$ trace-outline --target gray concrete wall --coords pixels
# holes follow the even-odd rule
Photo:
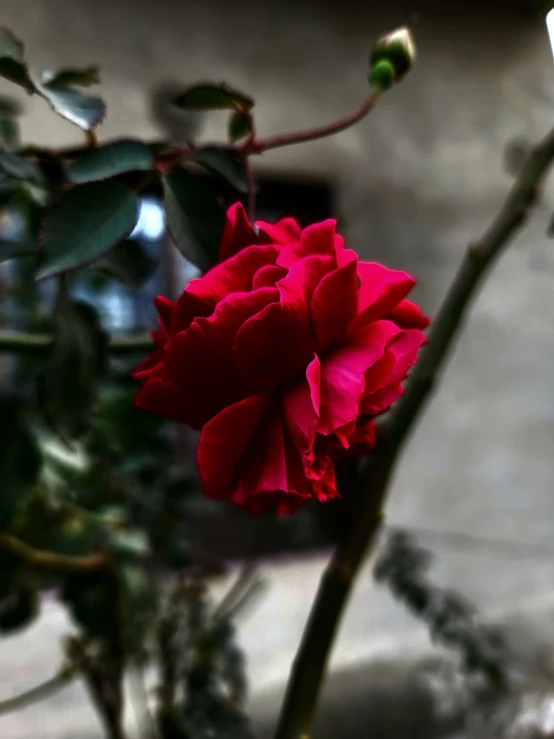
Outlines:
[[[419,278],[418,297],[432,315],[469,241],[479,235],[498,208],[511,182],[503,167],[503,148],[517,135],[536,140],[552,125],[554,67],[544,26],[507,9],[478,13],[443,3],[441,15],[432,11],[375,13],[368,3],[240,2],[157,0],[2,0],[0,20],[24,38],[34,67],[78,66],[101,60],[104,92],[110,110],[101,137],[121,135],[152,136],[157,134],[148,114],[148,93],[162,80],[223,79],[256,96],[259,131],[268,134],[330,120],[356,107],[367,92],[366,61],[372,38],[401,22],[413,21],[420,55],[417,67],[402,85],[390,92],[367,121],[333,139],[267,154],[258,164],[260,170],[324,177],[337,189],[339,214],[350,244],[362,257],[409,269]],[[554,186],[548,183],[534,220],[498,265],[468,318],[466,330],[444,375],[435,401],[419,425],[395,478],[388,518],[394,524],[468,533],[515,542],[513,550],[457,549],[454,541],[420,538],[438,553],[438,579],[456,585],[485,609],[548,595],[554,584],[554,558],[516,547],[517,542],[550,545],[554,537],[554,392],[552,380],[554,361],[554,247],[544,234],[554,202]],[[403,630],[389,632],[398,609],[388,598],[372,593],[367,576],[351,610],[358,646],[388,639],[401,645]],[[27,141],[60,145],[79,140],[79,131],[58,120],[40,100],[27,100],[23,131]],[[297,594],[309,592],[302,587],[283,602],[291,617],[291,631],[285,638],[282,623],[272,624],[284,642],[265,641],[267,654],[282,653],[275,680],[285,675],[307,610],[305,601],[297,612]],[[203,129],[209,139],[223,132],[222,122],[216,115]],[[8,659],[2,650],[1,674]]]

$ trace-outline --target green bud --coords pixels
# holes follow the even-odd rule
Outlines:
[[[383,91],[388,89],[396,82],[396,75],[394,67],[392,63],[385,59],[378,61],[370,68],[369,81],[372,88]]]
[[[414,41],[408,28],[401,28],[380,38],[370,56],[370,65],[372,69],[380,61],[385,60],[389,62],[393,65],[395,72],[395,80],[398,82],[412,68],[416,55]]]

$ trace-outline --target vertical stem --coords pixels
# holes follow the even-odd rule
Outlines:
[[[554,129],[532,152],[499,213],[481,239],[476,244],[471,244],[433,324],[428,345],[415,367],[406,390],[379,431],[376,445],[365,466],[359,492],[363,497],[362,509],[345,541],[339,545],[322,579],[290,677],[276,733],[276,739],[307,739],[310,733],[320,691],[334,639],[356,575],[373,544],[383,518],[382,511],[396,460],[428,397],[438,374],[462,325],[463,319],[487,271],[526,219],[531,207],[535,203],[538,188],[554,160]]]
[[[256,199],[255,184],[255,180],[251,163],[248,154],[245,154],[243,158],[244,166],[247,178],[248,188],[248,198],[247,211],[250,222],[253,223],[255,219]]]

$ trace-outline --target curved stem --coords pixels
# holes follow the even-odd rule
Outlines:
[[[106,569],[110,562],[104,553],[96,553],[81,557],[74,557],[34,548],[15,536],[7,533],[0,533],[0,550],[13,554],[21,558],[28,564],[34,567],[74,573],[81,573],[92,572]]]
[[[17,711],[37,702],[48,698],[53,694],[67,686],[76,676],[76,671],[73,667],[69,666],[61,669],[59,673],[52,678],[37,686],[13,698],[4,701],[0,701],[0,715],[4,715],[13,712]]]
[[[360,489],[363,504],[349,535],[337,549],[323,576],[290,677],[276,733],[276,739],[306,739],[309,735],[331,648],[356,575],[374,541],[383,518],[382,512],[396,460],[427,399],[477,290],[487,271],[525,220],[536,199],[538,188],[554,159],[554,130],[532,152],[495,220],[479,241],[469,246],[464,259],[433,324],[428,344],[414,370],[406,390],[379,431],[377,443],[364,469]]]
[[[380,97],[380,91],[373,90],[361,106],[352,113],[334,122],[304,130],[282,134],[262,139],[254,138],[247,141],[244,148],[244,153],[251,153],[260,154],[270,149],[302,143],[330,136],[340,132],[352,126],[364,118],[374,107]]]

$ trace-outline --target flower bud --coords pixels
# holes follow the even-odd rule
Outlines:
[[[413,38],[408,28],[401,28],[380,38],[370,56],[370,80],[373,76],[373,70],[376,65],[383,61],[387,61],[392,65],[395,75],[395,82],[400,81],[405,74],[411,69],[415,60],[416,53]]]
[[[396,74],[395,69],[392,63],[385,59],[381,59],[371,66],[369,77],[369,81],[372,88],[382,91],[389,89],[396,81]]]

